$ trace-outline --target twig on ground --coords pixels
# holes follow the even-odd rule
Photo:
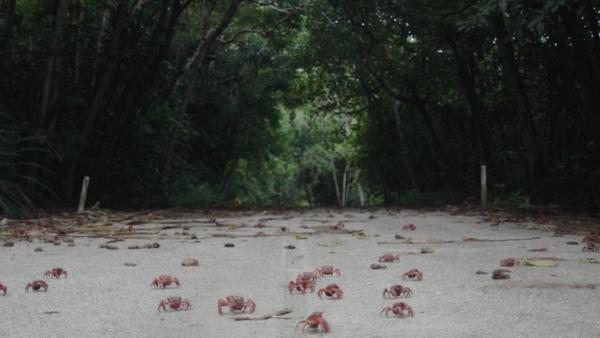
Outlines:
[[[239,317],[234,317],[230,319],[237,321],[252,320],[267,320],[272,318],[279,319],[291,319],[288,317],[281,317],[292,312],[292,310],[290,309],[284,309],[274,313],[265,315],[264,316],[254,317],[249,316]]]

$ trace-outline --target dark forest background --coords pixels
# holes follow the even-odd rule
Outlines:
[[[100,201],[105,208],[147,208],[177,206],[299,206],[452,203],[478,200],[480,164],[487,165],[491,205],[526,208],[536,205],[558,205],[587,210],[600,209],[600,0],[475,0],[471,1],[379,0],[1,0],[0,9],[0,214],[24,217],[40,207],[75,206],[83,176],[91,176],[89,203]]]

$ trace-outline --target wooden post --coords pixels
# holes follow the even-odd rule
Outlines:
[[[87,191],[89,184],[90,179],[89,176],[85,176],[83,180],[78,209],[76,213],[80,213],[84,211],[87,194]]]
[[[487,208],[487,180],[486,169],[486,165],[481,165],[481,209],[484,210]]]

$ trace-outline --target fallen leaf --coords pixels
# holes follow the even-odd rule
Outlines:
[[[296,233],[293,235],[295,239],[300,240],[306,240],[308,237],[304,235],[299,233]]]
[[[317,245],[327,247],[332,247],[339,246],[343,244],[343,242],[339,240],[335,240],[333,241],[321,242],[317,242]]]
[[[186,259],[184,259],[182,263],[182,266],[198,266],[199,264],[199,263],[196,259],[188,258]]]
[[[367,237],[363,231],[361,229],[360,231],[356,231],[352,232],[352,236],[357,238],[358,239],[366,239]]]

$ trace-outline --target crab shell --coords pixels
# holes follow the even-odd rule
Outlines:
[[[337,268],[333,266],[328,265],[324,265],[319,268],[317,268],[313,271],[313,275],[317,276],[328,275],[335,275],[340,276],[341,274],[340,270]]]
[[[180,297],[169,297],[166,299],[161,301],[158,307],[158,311],[160,311],[161,307],[165,312],[167,306],[176,311],[183,310],[187,310],[191,309],[191,303],[185,299],[184,299]]]
[[[411,269],[402,275],[402,276],[403,279],[407,279],[421,281],[423,278],[423,273],[417,269]]]
[[[412,295],[412,291],[411,289],[407,287],[403,287],[402,285],[392,285],[388,289],[384,289],[383,294],[383,298],[396,298],[401,297],[403,296],[407,298],[411,296]]]
[[[406,316],[410,317],[414,317],[414,312],[412,308],[407,304],[403,302],[397,302],[399,303],[394,303],[393,305],[385,307],[381,312],[385,312],[386,317],[388,316],[389,312],[391,312],[395,315],[401,318],[405,318]]]
[[[179,280],[175,277],[168,275],[161,275],[157,277],[156,277],[151,284],[151,286],[162,287],[160,288],[165,288],[173,283],[177,285],[177,286],[181,286]]]
[[[343,292],[341,288],[337,285],[335,284],[331,284],[325,287],[326,288],[319,289],[317,294],[320,299],[321,297],[324,292],[326,296],[335,298],[340,299],[343,297]]]
[[[54,268],[45,272],[45,276],[50,277],[56,278],[60,278],[60,276],[64,274],[66,279],[68,275],[67,271],[59,267],[56,268]]]
[[[231,312],[236,311],[245,311],[249,307],[249,313],[254,313],[256,306],[255,302],[251,299],[246,299],[241,296],[237,296],[231,295],[219,300],[218,301],[218,308],[219,314],[222,314],[222,307],[227,306],[229,307]]]
[[[329,333],[330,329],[328,322],[323,317],[323,312],[315,312],[308,316],[309,317],[305,320],[299,321],[297,325],[296,326],[297,329],[301,324],[303,333],[307,326],[308,327],[314,330],[316,330],[320,325],[322,328],[324,333]]]
[[[386,254],[379,257],[379,262],[392,262],[396,260],[399,260],[399,256],[398,255]]]
[[[35,280],[28,284],[27,283],[26,290],[27,292],[29,288],[33,289],[34,291],[38,291],[43,288],[45,292],[46,290],[47,292],[48,285],[47,283],[41,280]]]

